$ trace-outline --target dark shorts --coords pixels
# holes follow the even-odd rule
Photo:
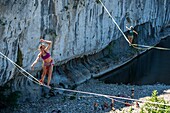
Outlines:
[[[134,38],[133,35],[131,35],[127,37],[133,39]]]

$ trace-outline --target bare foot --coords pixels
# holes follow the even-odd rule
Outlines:
[[[45,82],[41,79],[40,78],[39,82],[42,86],[44,83]]]
[[[47,85],[48,88],[51,89],[51,86]]]

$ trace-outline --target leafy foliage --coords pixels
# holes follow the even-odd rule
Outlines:
[[[158,95],[157,89],[156,91],[155,89],[152,93],[151,99],[150,97],[149,99],[147,100],[151,102],[162,103],[160,104],[153,104],[148,102],[144,104],[144,105],[141,109],[140,113],[170,113],[170,106],[162,105],[164,104],[168,104],[168,102],[167,102],[162,98],[158,98],[157,94]]]
[[[130,106],[129,113],[132,113],[134,109],[131,107]]]

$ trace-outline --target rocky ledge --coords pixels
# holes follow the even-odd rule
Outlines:
[[[99,113],[103,113],[107,112],[112,113],[118,113],[127,112],[130,108],[127,104],[123,104],[119,102],[115,101],[114,106],[115,110],[113,111],[110,105],[111,105],[112,100],[108,98],[82,94],[67,92],[62,93],[62,95],[60,91],[60,94],[53,94],[49,93],[49,96],[46,96],[46,98],[43,98],[36,102],[26,102],[23,104],[21,104],[16,108],[1,109],[1,113],[8,113],[6,112],[15,113],[55,113],[53,112],[62,113],[90,113],[94,112]],[[170,102],[170,97],[168,92],[170,88],[170,86],[164,85],[163,84],[147,85],[140,86],[119,84],[106,84],[102,82],[95,80],[91,80],[87,82],[86,82],[75,88],[75,90],[77,90],[96,93],[110,95],[125,97],[130,98],[132,95],[132,89],[134,89],[134,97],[135,99],[144,100],[150,96],[151,96],[153,90],[157,90],[159,95],[159,96],[164,97],[165,100]],[[132,106],[133,110],[134,108],[133,113],[138,113],[140,110],[140,108],[136,108],[135,104]],[[127,102],[132,104],[134,102],[123,100],[116,99],[123,102]],[[143,103],[139,103],[139,107],[141,107]]]

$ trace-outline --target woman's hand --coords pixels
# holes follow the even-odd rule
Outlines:
[[[33,71],[34,69],[34,65],[32,63],[31,68]]]
[[[48,44],[52,44],[52,41],[41,39],[40,38],[40,42],[44,42]]]
[[[45,42],[45,40],[44,39],[40,39],[40,42]]]

